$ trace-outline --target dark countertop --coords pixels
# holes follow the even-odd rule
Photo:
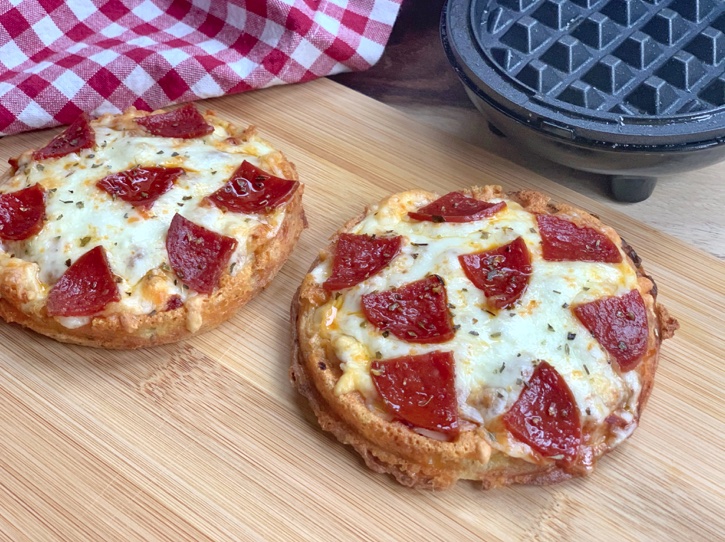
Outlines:
[[[342,84],[383,102],[397,107],[418,106],[453,108],[467,114],[475,109],[469,100],[448,61],[443,50],[439,36],[439,22],[444,0],[404,0],[396,23],[383,56],[375,66],[366,72],[340,74],[330,78]]]

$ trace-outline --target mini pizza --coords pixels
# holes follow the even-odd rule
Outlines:
[[[294,348],[291,381],[309,401],[322,427],[359,452],[373,471],[393,474],[403,485],[442,490],[460,479],[480,480],[485,488],[514,484],[547,484],[590,473],[598,459],[633,434],[652,387],[661,341],[672,336],[678,324],[656,300],[656,287],[632,249],[594,216],[568,205],[557,205],[541,194],[529,190],[505,195],[499,186],[485,186],[442,195],[415,190],[390,196],[341,229],[306,276],[293,304]]]
[[[303,189],[292,163],[258,135],[253,127],[239,129],[209,112],[202,114],[190,104],[171,111],[148,113],[131,109],[120,115],[106,115],[91,121],[85,114],[42,148],[10,160],[10,169],[3,177],[0,189],[0,317],[61,341],[107,348],[140,348],[184,339],[221,323],[268,284],[290,254],[305,224],[301,200]]]

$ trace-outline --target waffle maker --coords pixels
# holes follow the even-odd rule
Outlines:
[[[447,0],[441,19],[441,38],[450,61],[475,105],[486,117],[493,132],[510,138],[516,145],[575,169],[608,174],[614,198],[621,201],[642,201],[652,194],[658,175],[686,171],[710,165],[725,158],[725,0]]]

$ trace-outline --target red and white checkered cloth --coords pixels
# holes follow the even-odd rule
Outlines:
[[[245,91],[280,84],[301,82],[344,71],[363,70],[373,65],[383,52],[402,0],[67,0],[0,0],[0,135],[72,122],[83,111],[95,114],[120,112],[130,105],[150,111],[170,104]]]

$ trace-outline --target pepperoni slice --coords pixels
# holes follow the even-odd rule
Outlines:
[[[237,244],[235,239],[208,230],[188,220],[177,213],[172,220],[167,236],[166,245],[170,266],[181,280],[192,289],[204,294],[211,294],[218,285],[221,277]]]
[[[390,332],[399,339],[413,343],[441,343],[449,340],[455,335],[447,307],[447,295],[445,285],[442,278],[436,275],[431,276],[387,291],[370,293],[362,296],[363,311],[367,319],[379,329]]]
[[[512,242],[488,251],[458,256],[465,274],[473,284],[484,292],[488,307],[494,309],[501,309],[511,307],[523,294],[528,284],[532,271],[530,255],[525,242],[519,237]]]
[[[101,246],[97,246],[84,254],[69,267],[49,292],[47,303],[47,313],[51,316],[90,316],[103,310],[108,303],[120,301],[120,297],[116,283],[104,250]]]
[[[38,183],[28,188],[13,192],[0,195],[0,238],[10,240],[24,240],[39,232],[42,228],[45,215],[45,208],[44,191]]]
[[[183,301],[179,295],[173,295],[168,298],[165,308],[165,311],[172,311],[177,309],[183,306]]]
[[[573,310],[576,316],[598,341],[602,347],[616,359],[622,371],[626,372],[635,368],[647,350],[649,332],[645,304],[638,290],[633,290],[622,296],[602,298],[592,302],[577,306]]]
[[[49,158],[58,158],[85,148],[93,148],[95,141],[95,134],[89,123],[89,117],[84,113],[79,117],[62,133],[53,138],[46,146],[38,150],[33,153],[33,159],[38,160]]]
[[[226,184],[206,199],[222,210],[240,213],[269,213],[290,198],[299,184],[298,182],[284,179],[270,175],[247,161],[244,161],[228,180]]]
[[[529,381],[510,410],[503,415],[502,419],[505,426],[516,438],[525,443],[545,457],[563,456],[564,460],[571,461],[576,458],[581,441],[581,423],[577,406],[569,387],[559,373],[546,361],[542,361],[536,367]]]
[[[578,226],[567,220],[551,215],[537,215],[538,226],[542,240],[543,258],[549,261],[576,261],[618,263],[622,262],[622,255],[612,240],[602,233],[592,228]]]
[[[189,139],[203,136],[213,132],[214,128],[210,125],[192,104],[191,103],[171,111],[142,117],[136,119],[137,124],[142,126],[153,135],[164,137],[175,138]]]
[[[358,235],[343,233],[338,239],[333,260],[331,276],[323,283],[323,287],[329,291],[339,290],[351,287],[374,275],[387,266],[400,250],[402,242],[402,236],[390,237],[378,237],[366,235]]]
[[[506,202],[492,203],[465,196],[458,192],[452,192],[421,208],[417,211],[407,213],[411,218],[421,221],[444,222],[453,222],[458,223],[474,221],[491,216],[506,207]]]
[[[454,358],[450,352],[433,351],[422,355],[410,356],[372,362],[371,367],[372,379],[387,408],[399,419],[413,426],[443,433],[452,438],[459,434],[458,405],[455,388]]]
[[[180,168],[147,167],[137,167],[132,169],[115,173],[105,177],[97,182],[97,186],[108,193],[125,201],[136,207],[150,209],[158,198],[170,189],[179,176],[184,173],[184,169]]]

